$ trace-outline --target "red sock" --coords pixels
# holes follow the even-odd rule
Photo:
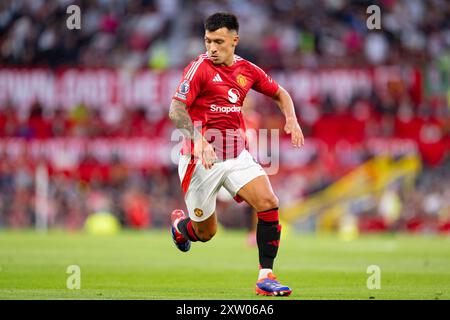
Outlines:
[[[199,240],[192,225],[192,222],[190,218],[188,218],[181,220],[178,224],[178,229],[184,236],[186,238],[194,242]]]

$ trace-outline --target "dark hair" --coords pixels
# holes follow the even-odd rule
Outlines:
[[[220,28],[225,27],[230,30],[235,30],[237,33],[239,30],[239,24],[236,16],[230,13],[219,12],[210,16],[206,19],[204,24],[205,30],[210,31],[215,31]]]

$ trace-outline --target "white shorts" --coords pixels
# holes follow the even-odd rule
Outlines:
[[[217,194],[222,186],[234,197],[243,186],[252,180],[259,176],[266,175],[264,170],[253,158],[247,150],[243,150],[237,158],[227,160],[215,163],[211,169],[206,170],[200,160],[195,164],[191,164],[188,170],[191,159],[191,155],[181,155],[180,157],[178,170],[183,189],[186,190],[185,195],[185,200],[188,210],[190,219],[197,222],[203,221],[210,217],[215,210],[216,204]]]

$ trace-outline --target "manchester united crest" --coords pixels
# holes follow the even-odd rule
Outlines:
[[[247,79],[244,75],[240,74],[239,74],[236,79],[238,83],[241,87],[245,87],[247,84]]]
[[[200,208],[196,208],[195,207],[194,212],[197,217],[201,217],[203,214],[203,212]]]

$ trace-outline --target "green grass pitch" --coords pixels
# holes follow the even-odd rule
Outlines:
[[[355,240],[347,242],[341,241],[335,236],[324,236],[289,233],[283,238],[274,270],[282,282],[292,287],[293,293],[290,297],[278,298],[259,297],[254,294],[254,287],[257,274],[257,249],[246,246],[246,232],[220,230],[214,239],[207,243],[194,243],[189,253],[179,252],[172,243],[168,230],[158,230],[139,232],[126,231],[114,236],[92,236],[81,233],[65,233],[53,231],[48,234],[38,234],[32,231],[4,231],[0,232],[0,299],[212,299],[443,299],[450,299],[450,237],[431,235],[383,235],[361,236]],[[68,265],[78,265],[81,270],[81,288],[77,290],[67,290],[66,281],[69,276],[66,272]],[[366,268],[370,265],[378,265],[381,270],[381,289],[369,290],[366,285],[369,275]]]

